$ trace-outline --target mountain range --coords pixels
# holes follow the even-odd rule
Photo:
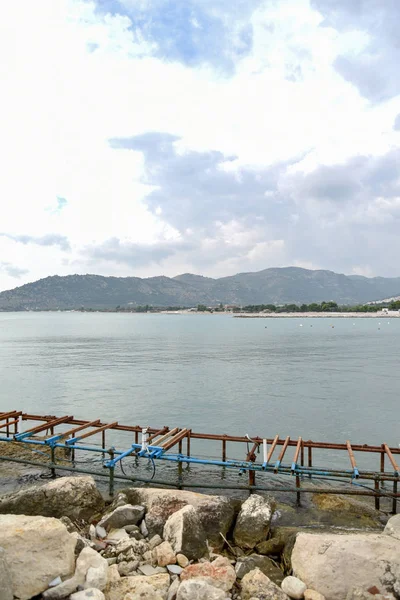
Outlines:
[[[50,310],[88,308],[103,309],[127,306],[149,305],[158,307],[175,306],[188,307],[203,303],[211,307],[220,303],[233,305],[307,303],[313,302],[332,301],[345,305],[365,303],[400,295],[400,278],[366,277],[354,275],[348,276],[325,270],[311,270],[295,267],[270,268],[257,272],[242,273],[235,275],[216,279],[188,273],[171,278],[160,276],[147,278],[102,276],[90,274],[84,275],[52,276],[0,293],[0,310]]]

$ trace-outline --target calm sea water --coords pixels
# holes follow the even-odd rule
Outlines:
[[[186,426],[194,431],[267,436],[301,436],[306,439],[360,443],[387,443],[394,447],[400,443],[399,414],[400,377],[399,372],[400,338],[400,319],[236,319],[226,315],[129,315],[97,313],[0,313],[0,410],[17,409],[38,414],[73,415],[77,418],[110,420],[128,424]]]

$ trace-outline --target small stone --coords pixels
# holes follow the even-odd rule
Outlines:
[[[227,592],[232,589],[236,579],[236,574],[228,559],[224,557],[220,557],[212,562],[204,562],[190,565],[184,569],[181,575],[181,581],[195,579],[201,579],[213,586],[221,589]]]
[[[96,528],[96,533],[98,538],[102,539],[107,537],[107,533],[104,527],[97,525]]]
[[[62,583],[62,580],[60,576],[58,576],[49,583],[48,585],[49,589],[50,587],[54,587]]]
[[[140,531],[145,538],[147,538],[149,534],[146,524],[144,520],[143,519],[140,525]]]
[[[134,571],[136,571],[139,565],[138,561],[123,561],[118,564],[117,568],[120,575],[120,576],[124,577],[125,576],[132,575]]]
[[[144,564],[140,566],[139,565],[138,569],[143,575],[148,576],[155,575],[157,572],[155,568],[150,565],[146,564]]]
[[[268,600],[287,600],[287,595],[265,575],[257,568],[256,568],[244,576],[241,582],[241,596],[243,600],[249,600],[253,597],[259,597]]]
[[[92,523],[89,528],[89,533],[88,531],[89,538],[92,542],[93,541],[96,539],[96,528]]]
[[[179,575],[182,573],[183,569],[183,568],[178,565],[174,564],[168,564],[167,567],[167,569],[170,574],[174,574]]]
[[[304,599],[307,600],[325,600],[325,596],[314,590],[310,589],[306,589],[306,590],[304,593]]]
[[[163,541],[161,537],[157,534],[151,538],[149,542],[150,551],[151,550],[152,550],[162,543]]]
[[[165,567],[163,566],[171,565],[176,563],[176,559],[175,554],[169,542],[165,541],[155,547],[154,552],[155,556],[158,566]]]
[[[294,600],[301,600],[304,598],[304,594],[307,588],[306,584],[296,577],[292,576],[288,576],[282,581],[281,588],[288,596]]]
[[[129,534],[135,531],[140,533],[140,529],[137,525],[133,524],[130,524],[123,527],[128,534],[129,532]]]
[[[117,558],[115,557],[111,557],[106,559],[109,566],[113,565],[117,563]]]
[[[176,555],[176,558],[177,564],[183,568],[184,568],[189,565],[189,561],[187,557],[184,555],[180,553]]]
[[[181,583],[177,591],[176,600],[226,600],[226,594],[223,590],[216,588],[202,580],[188,580]]]
[[[104,595],[99,589],[95,588],[88,588],[81,591],[74,593],[70,596],[70,600],[105,600],[105,596]]]
[[[107,536],[107,542],[115,543],[115,544],[120,542],[121,541],[126,539],[127,540],[129,539],[129,535],[124,529],[120,528],[120,529],[111,529]]]

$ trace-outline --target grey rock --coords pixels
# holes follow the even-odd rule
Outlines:
[[[142,520],[141,524],[140,522],[140,531],[142,535],[146,538],[148,537],[149,533],[149,532],[147,528],[145,520]]]
[[[182,553],[189,559],[198,559],[206,554],[207,550],[206,535],[202,527],[196,510],[193,506],[187,505],[170,516],[164,527],[164,539],[170,543],[175,553]]]
[[[97,525],[96,528],[96,534],[98,538],[102,539],[107,537],[107,532],[104,527],[100,526],[102,525]]]
[[[283,572],[277,567],[273,561],[266,556],[262,556],[255,554],[245,557],[238,558],[235,568],[237,578],[241,579],[248,573],[258,567],[264,575],[268,576],[276,585],[280,586],[284,578]]]
[[[157,574],[157,570],[152,566],[147,564],[144,564],[140,566],[139,565],[138,569],[143,575],[148,576],[154,575]]]
[[[111,557],[113,558],[108,558],[106,559],[109,566],[110,566],[117,563],[117,558],[115,557]]]
[[[6,558],[6,554],[4,548],[0,547],[0,596],[1,600],[13,600],[13,594],[11,574]]]
[[[105,600],[105,596],[104,595],[99,589],[95,588],[88,588],[86,589],[75,593],[70,596],[70,600]]]
[[[252,494],[243,504],[237,518],[233,534],[234,543],[240,547],[252,549],[260,542],[265,539],[268,533],[274,508],[270,500],[256,494]]]
[[[118,529],[123,528],[127,525],[136,525],[143,518],[145,511],[145,507],[136,505],[127,504],[117,508],[102,518],[99,525],[107,529]]]
[[[94,480],[90,475],[80,477],[62,477],[51,481],[43,485],[21,490],[14,493],[0,497],[0,513],[7,514],[37,515],[60,518],[66,516],[77,521],[81,519],[87,520],[104,508],[104,502],[101,495],[96,486]]]
[[[126,576],[131,575],[137,570],[139,566],[139,562],[137,561],[123,561],[119,563],[118,564],[118,571],[121,577],[122,576]]]
[[[162,543],[163,541],[162,537],[160,535],[156,534],[156,535],[152,537],[149,541],[149,546],[150,550],[152,550]]]
[[[168,564],[166,568],[170,574],[174,574],[179,575],[182,573],[183,569],[183,568],[178,565],[174,564]]]
[[[222,590],[214,587],[202,580],[189,580],[181,582],[176,595],[176,600],[224,600],[227,598],[226,593]]]

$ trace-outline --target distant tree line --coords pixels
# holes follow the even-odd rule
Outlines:
[[[334,312],[347,312],[374,313],[386,308],[390,310],[400,310],[400,299],[389,303],[349,305],[339,305],[335,302],[331,301],[324,301],[320,303],[300,304],[291,303],[283,305],[267,304],[258,304],[242,306],[235,306],[233,305],[225,306],[221,303],[215,306],[207,306],[201,303],[190,309],[199,312],[207,312],[211,313],[215,312],[254,313],[277,313]],[[183,310],[188,310],[188,306],[171,306],[165,307],[147,305],[130,306],[118,306],[114,308],[99,308],[101,309],[81,307],[79,310],[83,312],[110,312],[133,313],[157,313],[167,311],[173,312]]]
[[[282,305],[267,304],[255,305],[250,305],[242,307],[242,312],[253,313],[267,312],[282,313],[324,312],[377,312],[382,309],[383,305],[379,304],[370,305],[340,306],[335,302],[331,301],[324,301],[320,303],[303,304],[299,305],[294,303]]]

